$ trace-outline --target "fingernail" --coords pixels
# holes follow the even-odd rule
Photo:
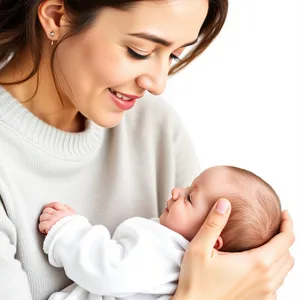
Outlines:
[[[229,202],[227,199],[220,199],[217,204],[216,209],[217,212],[223,215],[228,211],[230,203]]]

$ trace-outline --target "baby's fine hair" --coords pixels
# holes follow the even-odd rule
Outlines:
[[[220,250],[228,252],[239,252],[249,250],[261,246],[267,242],[279,232],[281,220],[281,206],[279,197],[271,186],[261,178],[253,173],[247,170],[231,166],[227,166],[237,187],[236,193],[232,193],[226,197],[231,202],[232,210],[229,220],[221,235],[225,246]]]

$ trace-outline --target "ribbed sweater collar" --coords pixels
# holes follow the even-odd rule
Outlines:
[[[97,148],[99,148],[106,129],[99,126],[87,119],[86,128],[83,132],[77,133],[73,133],[60,130],[48,124],[41,120],[33,114],[24,106],[2,87],[0,85],[0,122],[6,127],[10,129],[27,141],[52,155],[58,157],[65,159],[76,160],[84,159]]]

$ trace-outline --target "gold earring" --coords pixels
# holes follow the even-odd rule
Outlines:
[[[54,32],[52,31],[51,30],[50,35],[52,39],[51,43],[52,47],[54,43],[53,36],[54,38]]]

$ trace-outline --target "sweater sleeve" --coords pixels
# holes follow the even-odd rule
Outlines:
[[[1,197],[0,198],[0,298],[7,300],[31,300],[33,299],[31,294],[27,276],[22,267],[20,262],[15,258],[16,252],[17,236],[15,227],[11,221],[8,217],[4,208]]]
[[[147,220],[147,224],[140,218],[132,218],[122,223],[117,229],[113,239],[111,239],[109,232],[104,226],[100,225],[92,226],[85,217],[78,216],[67,217],[56,223],[50,231],[44,243],[44,251],[48,254],[49,262],[54,266],[59,267],[63,266],[68,277],[82,288],[93,294],[100,296],[123,297],[129,296],[133,294],[147,292],[157,286],[156,291],[162,294],[172,294],[175,290],[175,284],[163,285],[164,283],[173,282],[178,278],[178,272],[179,268],[175,268],[172,259],[178,260],[178,254],[173,255],[173,258],[166,255],[162,255],[165,251],[158,247],[154,246],[158,236],[146,234],[142,231],[148,223],[152,226],[156,226],[153,221]],[[160,290],[158,286],[163,286],[164,290]],[[159,244],[163,244],[160,240]]]

